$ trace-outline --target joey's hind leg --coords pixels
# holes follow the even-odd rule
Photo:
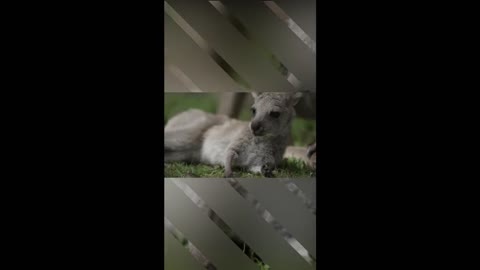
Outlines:
[[[228,150],[226,155],[225,164],[225,172],[224,176],[227,177],[232,177],[233,175],[232,170],[233,164],[238,155],[234,150]]]

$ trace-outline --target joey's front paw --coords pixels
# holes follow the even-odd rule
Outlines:
[[[273,165],[269,164],[264,164],[263,166],[262,164],[261,171],[262,175],[266,177],[274,177],[273,173],[274,167]]]

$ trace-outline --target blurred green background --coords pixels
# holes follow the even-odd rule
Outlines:
[[[167,124],[168,119],[181,112],[193,108],[201,109],[207,112],[216,113],[218,105],[220,99],[220,95],[213,93],[165,93],[164,98],[164,124]],[[297,117],[294,120],[292,126],[292,133],[293,141],[295,146],[307,146],[315,141],[316,124],[315,120],[308,120]],[[245,102],[240,114],[239,119],[249,121],[251,117],[251,114],[249,109],[251,105]]]

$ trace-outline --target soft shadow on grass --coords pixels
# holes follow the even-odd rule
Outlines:
[[[191,177],[214,178],[220,178],[224,177],[224,168],[218,165],[214,166],[199,164],[188,164],[181,162],[177,162],[173,163],[164,163],[164,177]],[[275,170],[274,174],[276,178],[284,178],[315,177],[315,170],[309,167],[302,161],[294,159],[285,159],[279,167]],[[234,169],[234,177],[249,178],[265,178],[260,174],[255,174],[242,169]]]

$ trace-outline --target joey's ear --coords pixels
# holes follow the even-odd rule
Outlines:
[[[293,93],[290,97],[289,104],[291,106],[295,106],[300,100],[303,96],[303,93],[301,92],[297,92]]]
[[[251,92],[251,94],[255,100],[259,95],[259,93],[255,92]]]

